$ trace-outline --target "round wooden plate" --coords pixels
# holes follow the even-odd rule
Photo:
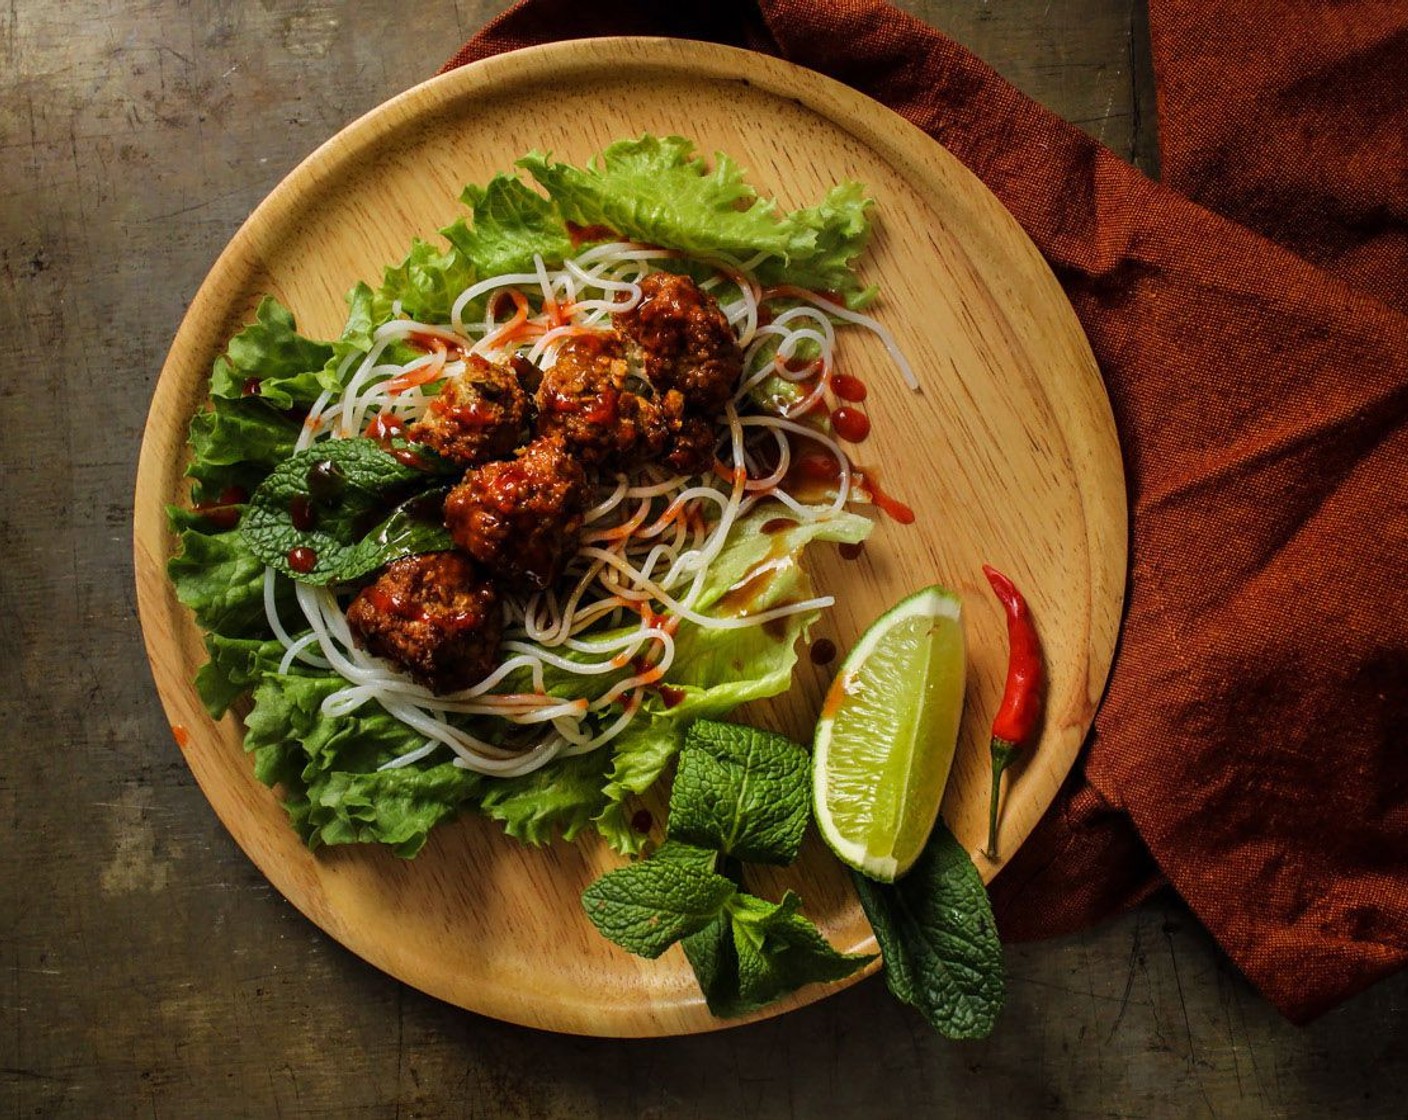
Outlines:
[[[1026,764],[1014,772],[1003,818],[1002,851],[1013,853],[1053,798],[1088,729],[1111,662],[1121,613],[1126,557],[1126,509],[1120,453],[1103,384],[1077,320],[1043,259],[997,200],[941,146],[879,104],[818,74],[747,52],[676,40],[602,40],[558,44],[497,57],[428,81],[356,121],[309,157],[256,210],[213,267],[182,324],[158,383],[144,439],[136,491],[135,554],[141,619],[157,686],[192,770],[223,823],[276,888],[324,930],[377,967],[449,1002],[498,1018],[557,1031],[616,1036],[674,1035],[730,1025],[710,1017],[679,947],[654,962],[631,957],[597,935],[578,903],[583,887],[620,859],[595,842],[527,849],[474,816],[441,828],[412,863],[376,850],[305,851],[271,792],[254,780],[237,719],[209,720],[191,685],[204,654],[199,633],[163,575],[173,545],[162,507],[183,500],[186,425],[204,401],[211,362],[267,292],[293,310],[304,333],[331,338],[342,329],[345,292],[457,217],[462,184],[485,181],[532,147],[580,163],[617,138],[677,132],[739,160],[756,186],[788,207],[813,203],[840,179],[860,179],[874,196],[875,235],[862,272],[883,291],[876,308],[923,380],[922,393],[910,393],[873,338],[845,336],[840,360],[867,383],[873,433],[852,458],[880,470],[885,488],[917,511],[911,527],[882,520],[860,560],[845,562],[829,545],[814,548],[814,579],[839,601],[812,633],[847,648],[868,622],[904,594],[937,580],[963,596],[971,661],[966,714],[943,815],[988,878],[998,869],[979,854],[988,786],[987,731],[1005,672],[1006,628],[979,569],[987,561],[1008,572],[1029,597],[1045,641],[1050,681],[1043,734]],[[772,896],[790,884],[831,942],[849,952],[875,948],[844,871],[813,837],[795,868],[757,878],[754,890]],[[829,673],[803,656],[790,694],[738,714],[807,739]],[[822,997],[836,987],[811,987],[767,1010],[773,1015]]]

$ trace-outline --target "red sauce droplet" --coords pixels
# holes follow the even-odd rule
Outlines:
[[[870,493],[874,505],[898,523],[906,525],[914,523],[915,514],[912,508],[882,490],[877,471],[873,468],[865,470],[862,484],[864,489]]]
[[[393,414],[383,413],[376,416],[367,427],[365,434],[369,439],[385,444],[404,428],[404,423]]]
[[[481,478],[478,498],[480,503],[504,514],[511,514],[519,507],[523,495],[530,485],[530,480],[520,461],[512,461],[505,464],[488,477]]]
[[[795,527],[799,524],[795,519],[784,517],[776,517],[764,522],[761,528],[762,533],[770,535],[785,531]]]
[[[228,531],[233,529],[238,525],[240,512],[237,508],[226,506],[212,506],[205,509],[196,509],[202,513],[211,526],[219,531]]]
[[[255,396],[260,393],[261,379],[253,376],[248,378],[242,383],[241,390],[241,394],[246,397]]]
[[[582,225],[569,221],[565,224],[573,247],[578,247],[588,242],[611,241],[620,240],[620,236],[615,230],[603,225]]]
[[[638,833],[645,834],[649,832],[653,825],[653,818],[651,813],[646,809],[641,809],[634,813],[631,819],[631,828]]]
[[[364,589],[360,594],[374,609],[383,614],[432,626],[443,633],[451,633],[479,627],[483,621],[483,615],[475,610],[457,611],[431,611],[428,606],[408,596],[398,595],[377,584]]]
[[[846,560],[851,561],[857,560],[861,556],[864,551],[864,542],[845,542],[839,545],[838,550],[841,557]]]
[[[836,397],[842,400],[850,402],[857,402],[864,401],[867,396],[867,389],[863,381],[853,376],[842,374],[835,374],[831,380],[831,388]]]
[[[839,487],[842,471],[842,462],[836,456],[827,452],[807,451],[792,460],[783,483],[784,488],[795,498],[802,502],[819,501],[831,494]]]
[[[240,517],[240,506],[248,501],[248,493],[240,486],[231,486],[222,491],[215,500],[196,503],[193,507],[194,512],[201,514],[216,530],[227,531],[236,527]]]
[[[661,698],[663,704],[666,709],[674,708],[684,701],[686,695],[683,690],[660,682],[655,688]]]
[[[761,629],[771,638],[776,641],[781,641],[787,637],[787,619],[783,617],[774,617],[761,622]]]
[[[188,730],[185,726],[177,724],[171,727],[173,736],[179,748],[185,750],[189,745],[190,737]]]
[[[615,422],[619,411],[619,395],[614,388],[608,387],[592,398],[590,406],[581,410],[584,417],[587,421],[595,425],[607,425]]]
[[[312,548],[300,546],[290,550],[287,555],[287,563],[293,571],[303,574],[311,573],[317,565],[317,554]]]
[[[401,464],[412,469],[426,471],[430,470],[430,465],[413,450],[409,448],[394,449],[389,453]]]
[[[302,494],[296,494],[289,500],[289,507],[290,517],[294,528],[301,532],[307,532],[313,529],[317,521],[317,512],[309,496]]]
[[[843,405],[832,413],[832,425],[837,434],[843,439],[856,444],[866,439],[870,432],[870,422],[866,413]]]
[[[837,649],[833,641],[822,637],[812,644],[809,654],[811,661],[818,665],[826,665],[833,661],[837,653]]]

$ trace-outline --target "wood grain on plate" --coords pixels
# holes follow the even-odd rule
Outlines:
[[[410,242],[457,218],[462,184],[485,180],[533,147],[579,163],[613,140],[647,131],[690,135],[705,153],[725,150],[748,168],[752,183],[787,207],[813,203],[838,179],[859,178],[873,194],[876,232],[862,271],[883,290],[875,309],[918,371],[924,391],[911,394],[874,338],[847,331],[839,353],[846,371],[866,380],[873,434],[851,457],[879,470],[885,488],[917,511],[911,527],[882,520],[860,560],[847,562],[825,545],[808,554],[818,587],[839,601],[812,632],[846,649],[868,622],[905,593],[938,580],[964,597],[970,658],[967,710],[943,816],[973,853],[982,844],[988,775],[986,729],[1002,688],[1006,642],[1003,621],[979,570],[984,561],[1006,570],[1028,594],[1045,640],[1050,681],[1043,734],[1028,763],[1014,771],[1004,813],[1003,852],[1015,851],[1055,795],[1089,726],[1113,656],[1125,583],[1126,515],[1121,462],[1110,409],[1086,340],[1047,265],[999,203],[939,145],[876,103],[810,71],[741,51],[673,40],[602,40],[554,45],[497,57],[419,85],[346,128],[295,170],[254,213],[210,271],[178,333],[156,389],[139,465],[134,528],[139,604],[149,657],[171,723],[186,730],[188,762],[223,823],[276,887],[321,928],[376,966],[436,996],[484,1014],[545,1029],[601,1035],[664,1035],[716,1029],[678,947],[654,963],[630,956],[599,937],[580,910],[580,890],[619,859],[596,842],[529,850],[473,816],[438,829],[420,857],[407,864],[380,850],[305,851],[270,791],[254,780],[237,719],[209,720],[190,683],[204,656],[199,633],[163,575],[172,546],[162,507],[183,498],[186,424],[204,401],[211,362],[267,292],[293,309],[305,334],[328,337],[342,329],[345,290],[401,257]],[[765,895],[792,885],[833,944],[853,952],[874,946],[845,874],[814,839],[795,868],[759,876],[753,887]],[[802,656],[792,692],[739,715],[807,739],[828,673]],[[767,1010],[772,1015],[823,996],[835,987],[812,987]],[[986,878],[997,867],[974,854]]]

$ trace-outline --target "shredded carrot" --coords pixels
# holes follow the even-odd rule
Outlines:
[[[631,537],[644,521],[649,511],[650,502],[642,502],[635,515],[629,520],[609,530],[605,530],[587,535],[586,540],[599,542],[623,540]]]
[[[429,338],[431,350],[436,356],[430,363],[394,377],[386,383],[386,391],[393,396],[398,395],[413,387],[425,384],[438,378],[443,371],[447,352],[447,345],[441,338]]]
[[[713,465],[713,471],[719,477],[735,485],[747,481],[747,472],[745,467],[731,467],[716,458]]]
[[[487,335],[481,342],[486,345],[496,345],[502,341],[523,337],[516,333],[528,322],[529,304],[526,296],[515,288],[507,288],[500,291],[496,296],[507,294],[515,305],[515,312],[509,320]]]

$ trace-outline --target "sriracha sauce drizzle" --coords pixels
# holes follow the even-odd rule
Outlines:
[[[874,505],[900,524],[908,525],[915,522],[915,514],[912,508],[882,490],[877,468],[868,468],[864,471],[861,485],[870,494]]]

